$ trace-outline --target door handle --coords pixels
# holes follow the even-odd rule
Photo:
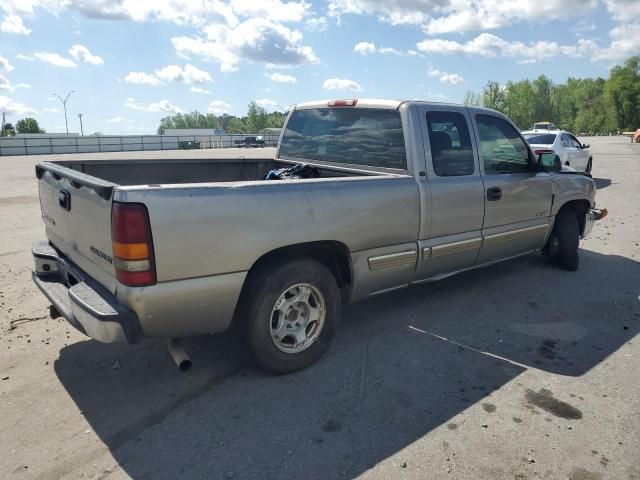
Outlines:
[[[487,200],[490,201],[497,201],[501,199],[502,197],[502,190],[498,187],[492,187],[487,190]]]

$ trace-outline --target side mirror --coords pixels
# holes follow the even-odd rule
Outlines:
[[[582,149],[586,149],[590,147],[590,145],[588,144],[582,144]]]
[[[541,171],[548,172],[560,172],[562,168],[561,160],[558,155],[552,152],[544,152],[539,154],[538,159],[538,166]]]

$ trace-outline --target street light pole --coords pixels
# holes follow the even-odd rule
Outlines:
[[[67,102],[69,98],[74,91],[72,90],[73,91],[69,91],[63,101],[62,97],[57,94],[52,94],[57,97],[61,102],[63,104],[65,120],[66,131],[67,135],[69,133],[68,129],[67,110]]]
[[[83,115],[84,114],[80,113],[78,115],[80,122],[81,132],[81,136],[85,135],[83,133],[83,126],[82,119]]]

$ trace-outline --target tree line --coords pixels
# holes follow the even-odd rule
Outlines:
[[[38,133],[46,133],[45,130],[41,129],[36,119],[29,117],[17,121],[15,125],[9,123],[5,123],[0,131],[0,136],[13,136],[17,133],[21,134]]]
[[[262,107],[251,101],[248,106],[247,116],[239,117],[227,114],[217,115],[211,113],[207,114],[202,114],[196,111],[184,114],[180,113],[162,118],[159,126],[157,130],[158,134],[163,134],[166,129],[192,129],[196,128],[215,129],[222,129],[228,133],[258,133],[265,128],[282,128],[285,116],[284,112],[273,112],[269,113]]]
[[[464,103],[468,105],[480,105],[500,111],[510,117],[520,129],[529,129],[534,122],[550,121],[560,128],[580,134],[604,134],[635,130],[640,127],[640,56],[634,56],[625,61],[623,65],[616,66],[612,68],[607,79],[599,78],[568,78],[565,84],[556,84],[544,75],[532,80],[510,81],[504,84],[494,81],[488,81],[481,94],[469,91],[465,94]]]

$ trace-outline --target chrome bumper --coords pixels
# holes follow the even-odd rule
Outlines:
[[[586,215],[584,231],[583,230],[582,238],[585,238],[589,236],[591,232],[596,221],[600,220],[607,216],[608,212],[607,209],[597,210],[592,208]]]
[[[135,343],[141,340],[141,328],[136,314],[120,304],[112,294],[62,256],[46,240],[33,243],[32,251],[35,267],[32,276],[34,282],[55,308],[71,325],[89,337],[104,343]]]

